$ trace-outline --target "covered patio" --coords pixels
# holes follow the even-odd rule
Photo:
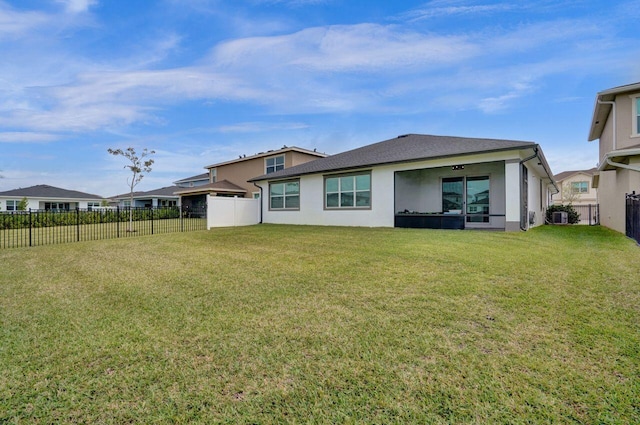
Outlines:
[[[505,160],[472,164],[458,164],[444,167],[426,168],[395,172],[394,180],[395,188],[395,227],[447,229],[491,229],[506,230],[506,211]]]

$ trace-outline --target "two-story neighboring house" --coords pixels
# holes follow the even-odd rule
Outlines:
[[[598,203],[597,193],[597,189],[592,186],[593,175],[597,172],[596,167],[588,170],[583,170],[565,171],[555,175],[554,178],[560,191],[559,193],[552,195],[552,203],[553,205],[570,203],[574,205],[594,205]]]
[[[640,82],[618,87],[602,91],[597,93],[588,141],[599,140],[599,165],[593,179],[593,187],[597,188],[600,207],[600,223],[619,232],[625,233],[625,193],[640,192]]]
[[[200,207],[206,205],[206,195],[254,198],[260,197],[260,188],[247,181],[253,177],[278,171],[317,159],[326,157],[326,154],[293,146],[291,147],[285,146],[281,149],[262,152],[249,156],[243,155],[236,159],[205,166],[208,171],[208,183],[186,188],[180,188],[174,193],[181,197],[181,206],[186,207]]]

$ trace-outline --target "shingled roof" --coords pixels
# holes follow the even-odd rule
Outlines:
[[[100,196],[73,190],[69,190],[48,185],[36,185],[30,187],[14,189],[8,191],[0,192],[0,196],[5,196],[35,198],[68,199],[104,199]]]
[[[179,188],[179,190],[173,193],[177,195],[220,192],[245,193],[247,192],[247,190],[227,180],[221,180],[221,181],[193,187],[189,188]]]
[[[561,182],[567,178],[577,174],[585,174],[591,176],[595,175],[594,174],[597,170],[597,168],[592,168],[588,170],[579,170],[565,171],[554,175],[554,180],[555,178],[556,182]]]
[[[138,191],[133,193],[133,197],[137,199],[145,198],[162,197],[173,197],[175,191],[181,189],[180,187],[176,186],[169,186],[161,188],[148,191]],[[113,199],[127,199],[132,195],[129,193],[125,193],[118,195],[114,196]]]
[[[534,148],[538,145],[533,142],[492,139],[471,138],[444,136],[408,134],[334,155],[312,161],[279,171],[254,178],[248,181],[268,180],[332,171],[347,170],[386,164],[408,162],[470,154],[493,152],[529,148]]]

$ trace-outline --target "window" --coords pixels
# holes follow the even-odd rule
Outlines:
[[[633,105],[634,107],[634,113],[635,135],[640,135],[640,97],[635,97]]]
[[[211,168],[210,171],[210,183],[214,183],[217,182],[217,169],[215,168]]]
[[[298,210],[300,206],[300,196],[299,181],[290,181],[286,182],[270,183],[269,190],[269,208],[275,210]]]
[[[586,181],[582,181],[578,182],[572,182],[571,185],[571,189],[572,193],[588,193],[588,182]]]
[[[88,202],[87,207],[90,212],[91,210],[92,212],[93,208],[98,208],[100,207],[100,203],[98,202]]]
[[[265,159],[266,170],[266,174],[272,173],[280,170],[284,169],[285,155],[280,155],[282,156],[278,156]]]
[[[9,211],[17,211],[18,209],[18,207],[19,201],[13,200],[7,200],[6,203],[6,210]]]
[[[70,205],[69,203],[55,202],[46,202],[45,205],[45,210],[70,210]]]
[[[367,174],[360,174],[331,177],[325,177],[325,208],[329,209],[340,208],[371,208],[371,176],[368,172]]]

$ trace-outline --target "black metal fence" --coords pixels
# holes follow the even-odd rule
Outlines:
[[[165,207],[161,208],[94,208],[90,210],[79,209],[71,210],[37,210],[0,212],[0,248],[8,248],[34,246],[84,241],[201,230],[207,229],[206,207],[196,208]]]
[[[599,204],[590,204],[588,205],[572,205],[574,209],[579,215],[579,222],[575,224],[592,225],[596,225],[600,224],[599,219]]]
[[[631,194],[626,194],[626,236],[633,238],[636,242],[640,243],[640,194],[633,193]]]

